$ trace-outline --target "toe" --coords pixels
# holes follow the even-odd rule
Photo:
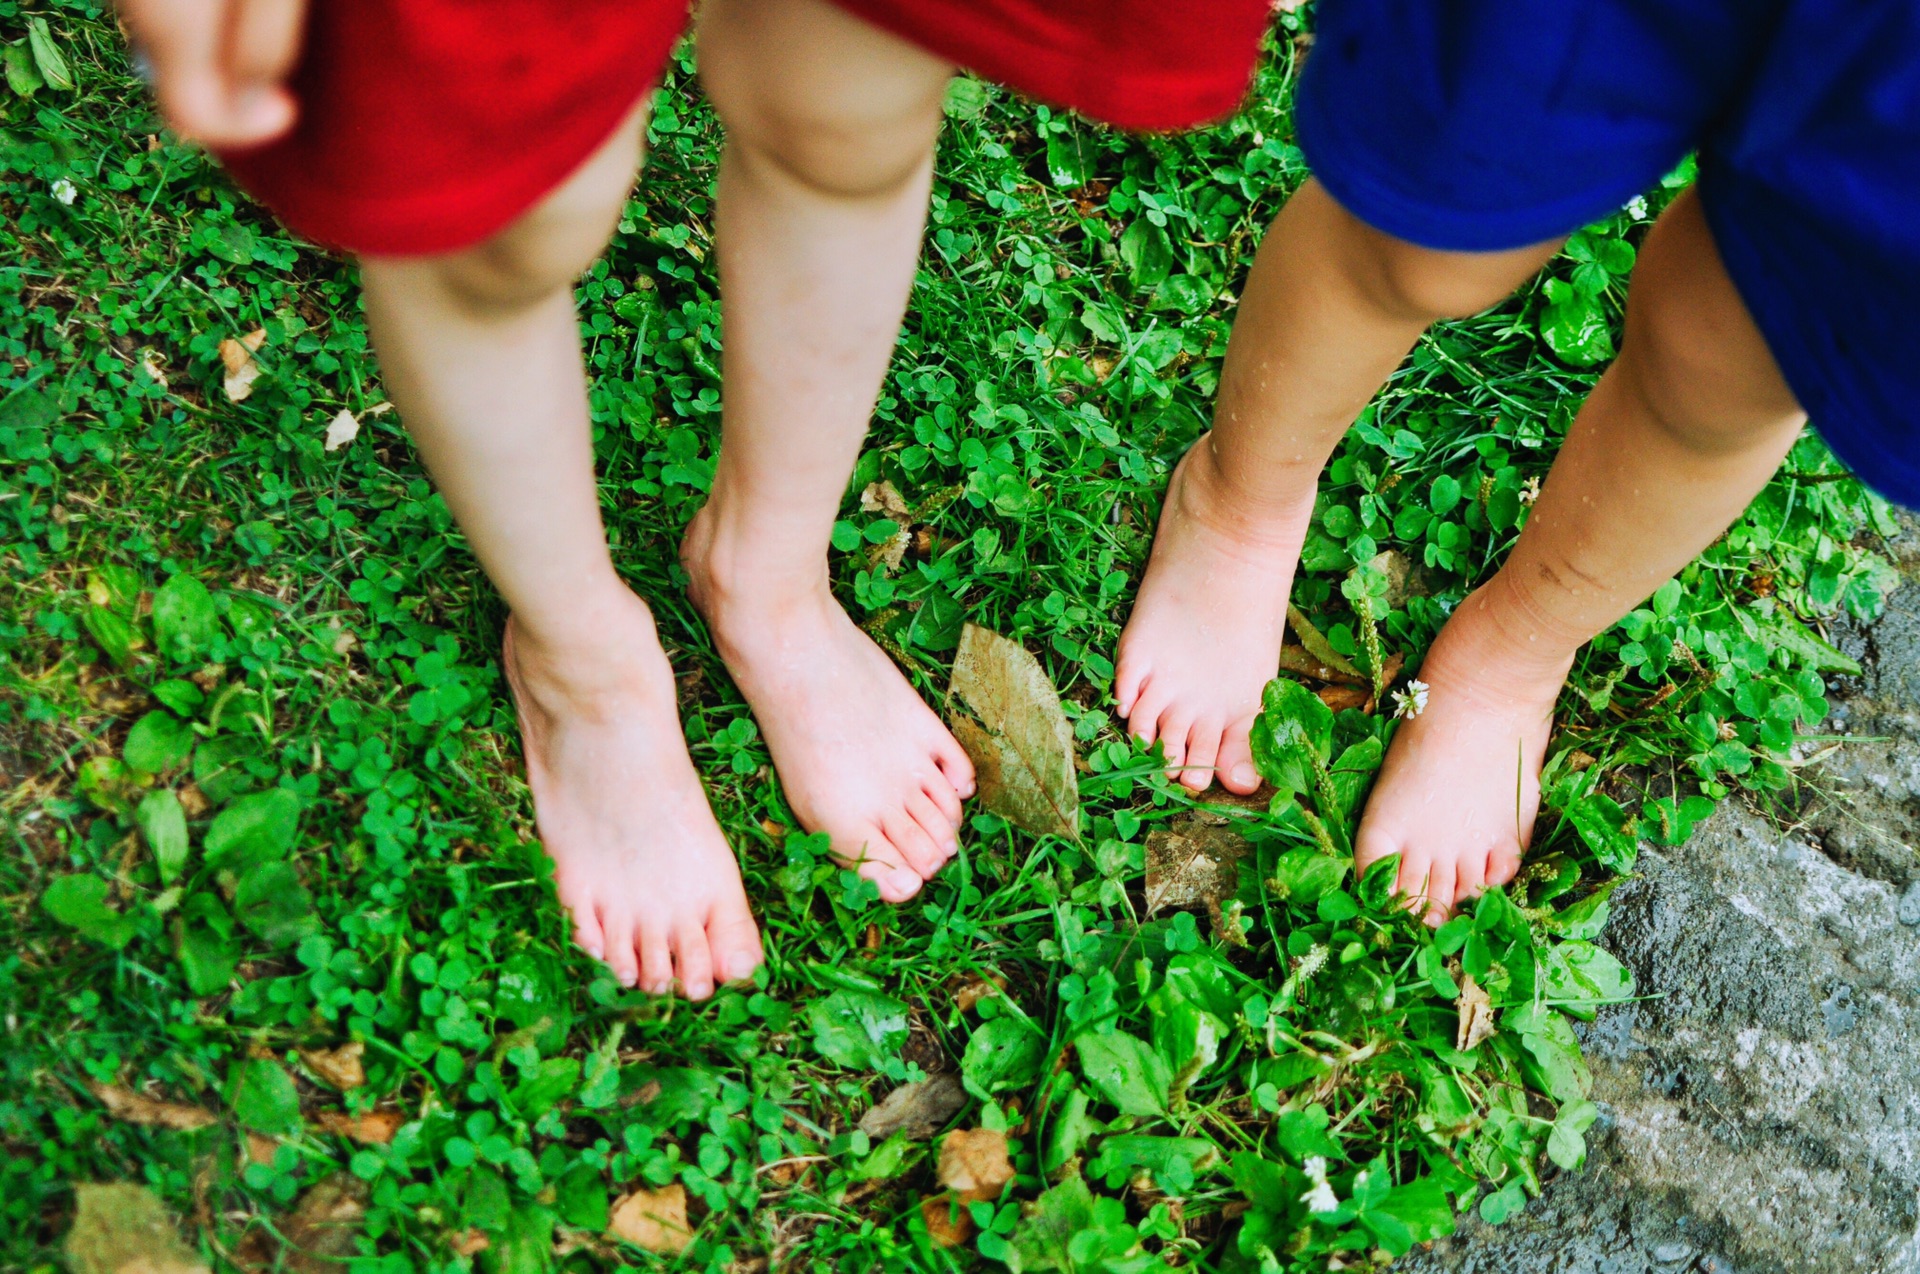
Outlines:
[[[1161,718],[1167,707],[1167,701],[1159,692],[1159,687],[1150,680],[1142,689],[1130,712],[1126,714],[1131,734],[1144,746],[1150,747],[1164,732]]]
[[[710,997],[714,990],[712,958],[704,928],[696,925],[686,925],[675,930],[671,940],[676,974],[683,994],[692,1000],[699,1001]]]
[[[934,843],[943,864],[957,852],[956,819],[952,818],[932,799],[924,793],[917,793],[907,802],[907,812],[919,828]]]
[[[971,760],[955,738],[943,728],[933,748],[932,754],[935,763],[957,797],[962,800],[972,797],[976,789],[976,774]]]
[[[923,878],[905,863],[881,827],[871,826],[862,829],[858,839],[859,849],[851,855],[842,855],[842,861],[864,878],[874,882],[882,900],[892,904],[898,904],[913,896],[920,888]]]
[[[1182,779],[1187,759],[1187,744],[1192,725],[1191,718],[1179,713],[1177,709],[1170,709],[1160,718],[1159,735],[1167,767],[1167,777],[1171,780]]]
[[[581,949],[595,959],[604,961],[606,946],[605,937],[597,910],[590,905],[568,905],[574,924],[574,940]]]
[[[930,877],[944,862],[946,856],[940,844],[925,832],[907,810],[903,809],[885,821],[883,826],[887,839],[911,869],[923,879]]]
[[[1508,846],[1497,849],[1490,855],[1486,869],[1485,884],[1489,886],[1503,886],[1511,882],[1518,873],[1520,862],[1520,854],[1516,847]]]
[[[1217,721],[1202,719],[1190,727],[1186,752],[1186,767],[1180,775],[1180,782],[1194,792],[1202,792],[1212,785],[1221,739],[1221,727]]]
[[[600,911],[599,924],[606,950],[605,962],[616,978],[623,986],[632,987],[638,982],[640,968],[632,940],[633,926],[631,919],[623,913],[609,908]]]
[[[1455,898],[1456,878],[1456,867],[1453,860],[1443,856],[1433,860],[1424,892],[1425,900],[1424,917],[1429,926],[1438,927],[1450,915]]]
[[[1461,858],[1455,865],[1455,903],[1462,903],[1481,894],[1485,890],[1489,856],[1484,854],[1470,854]]]
[[[922,794],[939,812],[950,831],[950,837],[960,827],[964,816],[964,808],[962,799],[949,783],[938,777],[923,784]]]
[[[1252,757],[1250,742],[1251,719],[1244,719],[1229,727],[1223,737],[1215,764],[1220,783],[1230,791],[1243,795],[1251,794],[1259,788],[1261,779]]]
[[[1134,658],[1123,648],[1120,652],[1116,671],[1115,692],[1116,708],[1123,719],[1129,717],[1137,703],[1147,681],[1147,666],[1144,660]]]
[[[1402,849],[1395,884],[1395,892],[1409,910],[1417,909],[1418,901],[1424,897],[1432,869],[1431,862],[1427,854],[1417,849]],[[1376,855],[1375,861],[1384,855]]]
[[[640,957],[640,986],[650,994],[663,995],[671,992],[674,975],[673,960],[669,941],[670,925],[663,919],[642,923],[635,944],[638,948]]]
[[[764,961],[764,953],[759,932],[744,899],[740,897],[720,904],[708,919],[706,933],[716,979],[737,983],[750,979]]]

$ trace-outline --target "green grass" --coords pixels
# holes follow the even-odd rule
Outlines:
[[[720,136],[682,61],[660,99],[647,174],[610,250],[579,287],[605,514],[621,568],[654,607],[680,676],[688,739],[765,925],[770,962],[759,984],[696,1007],[626,992],[568,945],[537,846],[496,651],[501,612],[389,413],[329,454],[326,421],[383,401],[348,267],[286,236],[198,153],[168,140],[129,76],[110,20],[92,0],[0,5],[9,68],[29,64],[28,17],[48,18],[75,85],[0,93],[0,802],[0,1003],[8,1038],[0,1103],[0,1265],[50,1269],[82,1181],[150,1185],[219,1269],[254,1251],[311,1184],[340,1170],[365,1186],[362,1272],[461,1269],[448,1235],[488,1233],[487,1269],[604,1269],[619,1262],[592,1239],[610,1193],[682,1183],[698,1233],[677,1269],[993,1268],[1322,1270],[1445,1231],[1457,1206],[1499,1220],[1537,1189],[1543,1164],[1577,1165],[1591,1108],[1571,1023],[1628,986],[1591,940],[1638,837],[1673,842],[1733,787],[1788,787],[1793,737],[1826,714],[1823,677],[1850,667],[1816,632],[1841,606],[1871,617],[1892,577],[1874,548],[1890,517],[1809,437],[1734,530],[1581,658],[1563,704],[1536,851],[1522,881],[1435,937],[1392,911],[1379,878],[1347,879],[1338,855],[1391,722],[1278,687],[1263,726],[1262,767],[1302,795],[1224,816],[1252,848],[1218,918],[1145,913],[1142,882],[1153,833],[1214,834],[1112,721],[1111,658],[1170,465],[1204,426],[1243,275],[1265,224],[1306,173],[1286,112],[1295,43],[1282,31],[1247,113],[1211,131],[1165,140],[1117,137],[968,81],[953,93],[916,298],[837,532],[832,571],[844,601],[937,701],[963,619],[1023,641],[1059,687],[1083,760],[1081,838],[1036,838],[976,814],[959,860],[914,903],[892,910],[796,831],[744,706],[684,598],[673,547],[711,477],[720,401],[710,191]],[[1424,340],[1345,442],[1329,470],[1294,598],[1340,652],[1365,662],[1368,633],[1415,665],[1451,605],[1497,564],[1610,342],[1642,220],[1625,211],[1579,236],[1539,285]],[[894,1081],[959,1068],[973,1093],[954,1125],[1007,1131],[1018,1177],[972,1212],[977,1238],[936,1248],[918,1206],[938,1185],[926,1142],[870,1145],[853,1123]],[[118,1083],[217,1113],[216,1127],[175,1131],[112,1120],[88,1087]],[[928,530],[927,545],[890,573],[867,550],[894,530],[853,497],[890,480]],[[240,406],[220,393],[219,341],[264,326],[264,374]],[[368,1083],[344,1098],[318,1083],[295,1050],[363,1040]],[[357,1146],[313,1126],[317,1111],[396,1110],[406,1122],[390,1146]],[[1454,994],[1467,974],[1488,991],[1500,1030],[1473,1051],[1456,1050]],[[1310,1215],[1301,1202],[1317,1155],[1343,1208]],[[268,1163],[243,1158],[241,1126],[286,1134]],[[1370,562],[1389,550],[1413,570],[1405,596]],[[963,1013],[955,991],[987,978],[1006,988]]]

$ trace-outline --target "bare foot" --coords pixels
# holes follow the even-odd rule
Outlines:
[[[1458,903],[1513,879],[1530,838],[1540,802],[1539,778],[1551,729],[1554,704],[1571,662],[1530,650],[1487,587],[1465,600],[1442,630],[1421,666],[1419,677],[1428,687],[1425,708],[1398,728],[1368,802],[1355,844],[1358,871],[1389,854],[1401,854],[1397,888],[1409,899],[1425,899],[1428,923],[1440,924]]]
[[[1230,495],[1215,463],[1210,434],[1202,436],[1183,458],[1171,478],[1146,574],[1117,651],[1116,699],[1135,737],[1148,744],[1161,740],[1171,776],[1197,793],[1217,778],[1230,791],[1249,794],[1260,785],[1248,738],[1265,686],[1277,673],[1291,583],[1315,494],[1310,481],[1298,505],[1278,514],[1258,514]]]
[[[828,833],[834,855],[877,885],[881,898],[896,904],[912,896],[957,852],[963,800],[974,792],[974,769],[960,745],[887,656],[857,627],[828,592],[824,570],[815,586],[758,587],[734,566],[742,556],[721,546],[711,513],[703,509],[690,526],[682,550],[692,600],[710,624],[720,653],[747,700],[767,742],[787,800],[804,828]]]
[[[556,865],[557,894],[573,915],[577,944],[612,970],[623,984],[665,994],[677,983],[695,1001],[711,996],[717,982],[749,978],[764,957],[733,853],[716,822],[684,744],[671,671],[644,603],[623,588],[604,603],[591,646],[561,650],[542,645],[510,618],[503,643],[504,663],[518,713],[539,835]]]

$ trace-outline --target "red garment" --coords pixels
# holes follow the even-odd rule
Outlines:
[[[688,19],[688,0],[319,0],[309,6],[309,29],[293,85],[302,112],[291,134],[266,146],[221,155],[234,176],[292,229],[318,242],[366,255],[430,255],[470,246],[509,226],[588,158],[658,79]],[[1233,112],[1248,89],[1268,15],[1267,0],[834,0],[842,7],[973,71],[1036,98],[1121,127],[1150,131],[1190,127]]]

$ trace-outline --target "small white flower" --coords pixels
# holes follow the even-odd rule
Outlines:
[[[1423,712],[1428,703],[1429,686],[1422,681],[1415,679],[1408,682],[1405,690],[1394,692],[1395,717],[1407,720],[1414,720]]]
[[[1519,494],[1520,503],[1524,506],[1530,506],[1536,502],[1541,492],[1541,478],[1536,475],[1529,478]]]
[[[1299,1200],[1307,1205],[1310,1212],[1318,1214],[1334,1212],[1340,1207],[1340,1203],[1327,1179],[1327,1162],[1322,1156],[1310,1156],[1304,1163],[1303,1168],[1313,1187]]]
[[[1626,203],[1625,209],[1633,221],[1643,221],[1648,218],[1650,211],[1647,202],[1643,196],[1636,195]]]
[[[52,182],[51,191],[54,198],[63,205],[72,205],[77,197],[77,189],[70,180],[62,178]]]
[[[1316,943],[1299,960],[1295,969],[1296,976],[1303,981],[1310,979],[1326,965],[1331,951],[1326,945]]]

